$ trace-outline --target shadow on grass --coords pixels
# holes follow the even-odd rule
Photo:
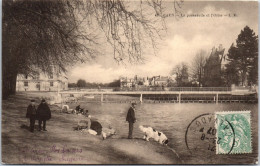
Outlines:
[[[23,124],[20,126],[20,128],[25,130],[30,131],[30,126]],[[39,126],[37,125],[35,125],[34,130],[38,130],[39,128]]]

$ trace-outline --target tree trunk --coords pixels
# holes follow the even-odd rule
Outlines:
[[[246,83],[246,74],[247,74],[245,70],[242,72],[242,86],[247,86]]]
[[[4,65],[5,66],[3,63],[2,81],[2,97],[4,100],[8,98],[9,95],[11,95],[15,94],[16,90],[16,84],[17,76],[17,72],[11,73],[6,72],[9,70],[4,69]],[[7,67],[7,68],[11,68],[9,67],[11,66]]]
[[[201,68],[200,66],[199,73],[199,87],[201,87],[201,85],[202,79],[200,78],[202,78],[201,74],[202,76]]]

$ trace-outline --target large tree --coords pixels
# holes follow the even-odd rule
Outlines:
[[[172,75],[175,75],[175,78],[177,85],[178,86],[180,87],[187,86],[189,82],[189,80],[188,65],[185,63],[183,62],[175,66],[171,72]]]
[[[90,0],[86,1],[82,0],[3,0],[2,20],[3,48],[2,54],[3,98],[15,93],[16,79],[18,73],[25,74],[31,74],[35,72],[39,69],[43,72],[49,73],[53,65],[58,66],[59,72],[66,71],[66,67],[79,61],[84,62],[96,57],[98,54],[102,54],[102,49],[105,41],[110,44],[114,51],[113,58],[119,62],[126,60],[132,62],[141,61],[145,46],[156,50],[156,39],[160,38],[160,31],[165,29],[164,22],[162,16],[162,0],[133,1],[109,0]],[[174,1],[174,5],[178,7],[182,1]]]
[[[238,64],[237,62],[233,60],[231,62],[228,58],[227,60],[229,61],[225,66],[224,75],[224,79],[225,85],[230,86],[233,84],[234,84],[238,85],[239,83],[239,75]],[[237,55],[237,50],[233,43],[232,43],[231,47],[229,49],[227,54],[227,58],[232,56],[233,55]],[[235,56],[234,58],[236,58]]]
[[[226,77],[229,78],[233,78],[229,81],[229,85],[230,83],[235,84],[239,84],[244,86],[252,84],[257,84],[258,80],[258,36],[255,35],[254,31],[247,26],[241,31],[241,32],[238,36],[238,37],[236,41],[236,45],[232,44],[227,55],[227,59],[229,63],[226,66]],[[234,76],[239,76],[235,79]]]
[[[81,79],[79,79],[76,84],[78,88],[79,87],[87,87],[87,82],[85,80]]]
[[[191,73],[192,79],[198,82],[199,83],[199,87],[201,87],[203,85],[204,75],[205,74],[204,71],[205,66],[208,56],[206,51],[205,50],[201,50],[197,52],[191,63]]]
[[[81,60],[85,60],[90,57],[94,56],[95,49],[91,46],[95,44],[94,40],[86,31],[85,35],[79,28],[79,21],[76,20],[76,12],[73,7],[77,4],[72,4],[68,1],[63,1],[57,0],[53,1],[49,0],[44,1],[40,0],[33,1],[27,0],[20,0],[16,1],[10,0],[5,0],[3,3],[3,21],[2,32],[3,36],[2,47],[3,45],[2,59],[3,63],[2,70],[3,82],[2,80],[3,90],[3,98],[6,98],[10,94],[14,94],[17,74],[34,74],[39,69],[43,72],[50,73],[53,65],[58,66],[58,71],[66,71],[65,67],[74,62]],[[85,56],[80,55],[85,51]]]

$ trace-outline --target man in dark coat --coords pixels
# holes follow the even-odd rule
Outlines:
[[[136,122],[135,113],[135,107],[136,103],[132,103],[130,108],[129,109],[127,114],[126,121],[128,121],[129,125],[129,131],[128,138],[131,139],[132,139],[133,128],[133,124]]]
[[[30,131],[33,132],[34,132],[34,129],[36,117],[36,111],[35,100],[31,100],[31,102],[28,106],[27,109],[26,118],[29,118],[30,120]]]
[[[43,131],[47,131],[46,128],[46,120],[49,120],[51,117],[51,112],[49,107],[45,101],[44,99],[43,99],[37,109],[37,117],[39,121],[39,132],[40,130],[41,132],[42,128],[41,124],[43,123]]]

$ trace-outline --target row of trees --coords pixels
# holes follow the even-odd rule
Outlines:
[[[256,36],[252,29],[250,29],[247,25],[241,32],[236,40],[236,44],[232,44],[228,51],[226,55],[224,53],[225,49],[221,45],[217,48],[213,48],[209,54],[207,51],[203,50],[198,51],[190,64],[182,62],[174,67],[171,73],[176,76],[175,79],[178,86],[202,86],[209,87],[230,86],[233,84],[237,85],[246,86],[254,85],[258,83],[258,36]]]
[[[213,47],[210,53],[204,50],[200,50],[198,51],[190,64],[183,62],[175,66],[171,72],[172,75],[175,75],[175,83],[169,83],[168,87],[169,86],[178,86],[185,87],[189,86],[210,87],[231,86],[232,84],[244,86],[254,85],[258,83],[258,36],[256,36],[252,29],[250,29],[247,25],[241,32],[236,40],[236,44],[232,44],[228,51],[226,55],[224,54],[225,50],[220,44],[218,48]],[[100,86],[107,87],[120,87],[120,81],[116,80],[110,83],[105,84],[95,83],[88,83],[84,80],[80,80],[73,86],[82,87],[96,87]]]
[[[87,82],[87,81],[83,79],[79,79],[76,83],[69,83],[69,88],[86,88],[84,87],[91,88],[106,87],[120,87],[120,80],[115,80],[109,83],[93,83]]]

